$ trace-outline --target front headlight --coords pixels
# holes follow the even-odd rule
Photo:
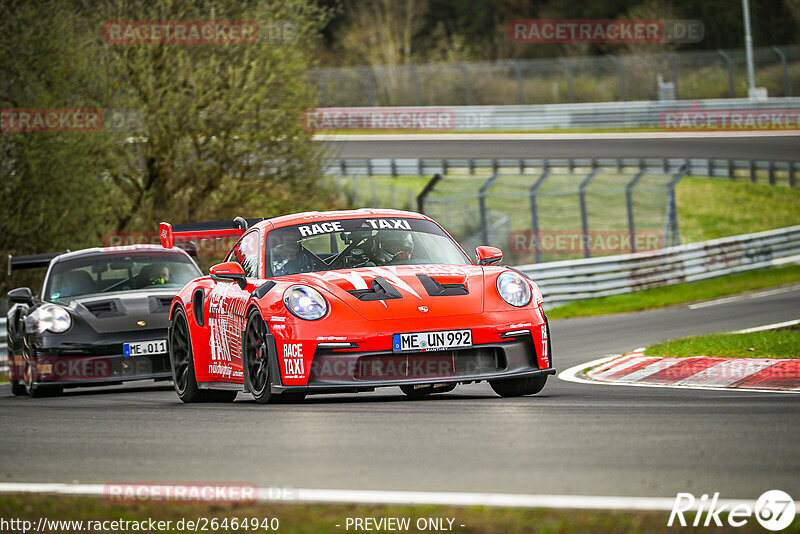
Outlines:
[[[497,281],[497,290],[502,299],[509,304],[516,307],[521,307],[527,305],[531,300],[532,293],[530,285],[524,277],[513,271],[506,271],[499,275]]]
[[[314,320],[322,318],[327,312],[327,303],[321,294],[316,290],[310,287],[302,285],[293,285],[285,291],[283,300],[286,307],[291,313],[300,318],[306,320]]]
[[[29,317],[29,320],[33,321],[33,328],[39,335],[46,330],[56,333],[62,333],[69,329],[72,323],[71,316],[67,310],[59,306],[51,304],[46,304],[36,309]]]

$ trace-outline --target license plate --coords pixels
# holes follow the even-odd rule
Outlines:
[[[123,354],[125,357],[167,353],[167,340],[153,340],[155,341],[150,341],[130,343],[123,343]]]
[[[471,330],[466,329],[464,330],[457,330],[413,333],[393,334],[393,352],[416,351],[426,351],[445,350],[455,348],[459,348],[472,346],[472,341]]]

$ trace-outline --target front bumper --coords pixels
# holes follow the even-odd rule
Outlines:
[[[91,341],[73,336],[61,336],[54,334],[30,338],[29,359],[28,363],[31,380],[34,384],[70,386],[92,386],[114,384],[130,381],[154,379],[172,379],[169,357],[167,353],[135,356],[125,356],[123,346],[127,343],[161,340],[168,338],[166,329],[149,329],[140,331],[99,334]],[[16,354],[13,361],[13,378],[21,381],[25,379],[26,355]]]
[[[31,371],[34,383],[52,385],[75,386],[105,385],[137,380],[158,379],[172,379],[168,355],[163,353],[155,355],[127,357],[122,355],[106,356],[58,355],[39,356],[31,364]]]
[[[535,342],[530,335],[524,335],[502,342],[477,345],[468,348],[443,351],[396,353],[388,351],[368,352],[347,352],[328,349],[318,349],[314,355],[307,386],[292,386],[272,385],[273,393],[293,392],[324,393],[370,391],[378,387],[413,385],[466,383],[487,380],[497,380],[556,374],[553,367],[539,368]]]

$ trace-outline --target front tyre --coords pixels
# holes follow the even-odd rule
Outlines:
[[[232,402],[237,395],[237,391],[229,390],[222,390],[200,389],[196,380],[192,347],[188,323],[183,308],[178,308],[175,313],[169,335],[169,355],[174,387],[177,394],[181,401],[185,403],[212,402]]]
[[[547,375],[536,376],[512,379],[496,380],[489,381],[491,387],[500,397],[515,397],[535,394],[540,392],[545,386],[547,379]]]
[[[257,402],[264,404],[269,402],[273,399],[270,386],[270,369],[267,342],[267,327],[259,311],[254,308],[248,315],[242,349],[243,357],[243,367],[246,381],[250,391]]]

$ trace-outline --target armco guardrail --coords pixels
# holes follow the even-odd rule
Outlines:
[[[424,108],[390,107],[379,108],[374,112],[367,108],[320,108],[317,112],[329,118],[331,130],[340,122],[345,130],[348,124],[345,118],[365,116],[374,113],[396,117],[399,122],[405,113],[425,114],[427,108],[432,113],[444,113],[449,117],[445,131],[515,131],[581,128],[650,128],[691,130],[705,128],[705,123],[699,126],[684,125],[679,121],[680,115],[672,115],[668,112],[688,112],[692,117],[710,113],[748,111],[781,111],[781,120],[775,125],[771,114],[765,114],[766,126],[758,119],[748,129],[800,129],[800,122],[794,111],[800,112],[800,97],[779,97],[761,101],[740,98],[732,99],[648,101],[528,105],[458,106]]]
[[[582,168],[604,168],[613,169],[620,173],[632,171],[660,172],[665,174],[678,172],[682,167],[691,175],[734,179],[741,178],[754,182],[764,182],[774,185],[779,183],[794,187],[800,185],[796,177],[800,172],[800,161],[777,161],[709,158],[671,158],[663,159],[659,158],[539,159],[486,158],[479,159],[402,158],[349,158],[329,160],[326,174],[333,176],[432,176],[436,174],[464,173],[469,175],[495,173],[539,173],[547,169],[564,168],[570,171]]]
[[[632,292],[659,286],[705,279],[727,274],[764,268],[800,260],[800,225],[786,228],[718,239],[666,248],[658,251],[592,258],[581,260],[551,262],[516,267],[533,279],[542,290],[548,307],[578,300]]]

